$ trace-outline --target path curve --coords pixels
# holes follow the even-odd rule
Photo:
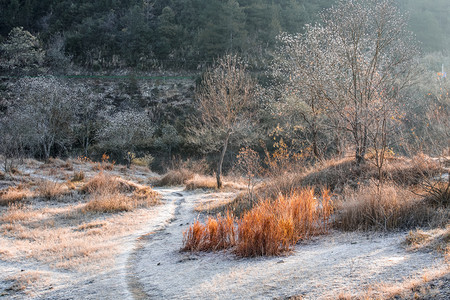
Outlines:
[[[402,245],[406,232],[385,234],[375,233],[368,234],[335,232],[327,236],[319,237],[297,246],[290,256],[246,259],[236,257],[228,252],[208,253],[184,253],[179,251],[182,244],[182,233],[199,216],[193,211],[196,205],[211,198],[211,194],[179,191],[169,197],[177,197],[175,213],[172,219],[156,232],[141,237],[129,261],[128,273],[133,274],[128,281],[128,287],[132,291],[134,299],[261,299],[286,298],[300,294],[306,299],[336,298],[342,292],[354,294],[380,282],[395,283],[410,277],[421,276],[427,272],[444,266],[443,257],[432,253],[416,252],[407,252]]]

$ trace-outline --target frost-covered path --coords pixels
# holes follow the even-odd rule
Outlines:
[[[335,232],[297,246],[292,255],[281,257],[242,259],[226,252],[189,254],[179,252],[182,242],[182,232],[198,217],[193,209],[195,205],[208,199],[209,195],[204,193],[177,191],[171,191],[171,197],[176,197],[176,207],[173,218],[159,230],[141,237],[130,261],[128,282],[130,290],[136,299],[268,299],[301,295],[307,299],[336,298],[342,291],[348,294],[359,292],[378,283],[394,283],[410,277],[420,276],[433,269],[443,267],[443,259],[435,254],[420,252],[407,252],[401,244],[406,233],[377,234],[345,233]]]
[[[284,298],[300,295],[307,299],[337,298],[340,293],[355,294],[379,283],[393,284],[411,277],[421,277],[431,270],[447,267],[439,255],[432,253],[406,251],[402,245],[406,233],[372,234],[335,232],[298,245],[290,256],[246,259],[238,258],[229,252],[207,253],[184,253],[179,251],[182,244],[182,233],[198,216],[194,209],[196,205],[218,198],[233,196],[225,193],[185,192],[182,187],[157,189],[163,196],[161,204],[150,208],[145,214],[145,221],[140,229],[118,239],[114,244],[120,245],[120,254],[114,258],[112,266],[95,273],[55,270],[35,262],[23,263],[0,261],[0,291],[8,285],[3,279],[15,274],[20,274],[21,270],[45,272],[50,277],[48,284],[36,288],[28,298],[42,299],[263,299]],[[6,296],[7,299],[20,299],[24,294]]]

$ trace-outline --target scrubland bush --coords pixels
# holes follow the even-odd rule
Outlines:
[[[427,195],[426,194],[426,199],[430,202],[436,206],[450,207],[450,181],[446,181],[448,182],[442,182],[428,183],[427,182],[425,187]]]
[[[327,190],[323,190],[321,202],[316,198],[312,189],[304,189],[287,197],[281,196],[274,201],[269,199],[261,202],[255,207],[244,214],[242,218],[233,220],[227,212],[225,219],[219,216],[215,219],[209,217],[205,225],[197,221],[184,233],[184,250],[193,251],[205,251],[218,250],[219,245],[223,248],[233,247],[236,254],[245,257],[268,255],[279,255],[291,249],[299,240],[308,238],[314,235],[321,234],[327,231],[332,210],[331,200]]]
[[[445,218],[449,216],[447,211],[439,211],[429,206],[423,198],[415,196],[410,192],[405,189],[389,184],[384,185],[380,188],[373,183],[369,185],[360,187],[356,192],[352,191],[342,196],[344,199],[340,202],[339,211],[336,216],[335,225],[337,228],[347,230],[388,230],[428,225],[441,225]]]

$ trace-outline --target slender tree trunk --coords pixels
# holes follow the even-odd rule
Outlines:
[[[222,168],[224,157],[227,149],[228,143],[231,133],[227,133],[227,135],[224,141],[224,143],[220,158],[218,165],[216,176],[217,182],[217,187],[219,190],[222,186],[222,182],[221,178]]]

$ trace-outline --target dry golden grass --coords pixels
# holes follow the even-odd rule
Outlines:
[[[408,245],[410,250],[414,250],[429,249],[441,252],[445,255],[447,260],[450,262],[450,223],[444,228],[437,228],[429,230],[417,229],[419,230],[411,231],[409,233],[405,240],[406,245]]]
[[[86,205],[83,210],[85,212],[94,212],[107,213],[125,211],[130,211],[136,207],[137,207],[137,201],[134,199],[125,195],[118,193],[96,193],[92,195],[91,194],[89,202]]]
[[[234,246],[234,251],[238,256],[248,257],[266,255],[279,255],[291,249],[299,240],[308,238],[312,236],[326,232],[329,226],[329,218],[332,212],[331,201],[328,191],[324,190],[322,194],[322,201],[318,201],[312,189],[304,189],[287,197],[281,196],[274,201],[270,199],[259,203],[256,207],[245,213],[242,218],[233,220],[228,212],[225,218],[219,216],[215,219],[209,217],[205,225],[197,221],[184,233],[184,250],[193,251],[208,251],[232,247]]]
[[[265,198],[276,199],[280,195],[290,195],[295,191],[303,187],[307,187],[303,183],[303,179],[304,175],[300,173],[287,173],[282,176],[271,177],[264,185],[257,187],[256,192],[260,198]]]
[[[89,200],[84,209],[84,212],[110,212],[129,211],[139,207],[154,205],[158,202],[158,193],[154,192],[150,187],[139,185],[129,181],[100,172],[82,187],[82,191],[90,194]],[[131,193],[131,195],[125,194],[123,193]]]
[[[308,238],[311,236],[323,233],[328,229],[329,218],[332,212],[331,201],[327,190],[323,190],[321,203],[315,198],[313,189],[304,189],[287,197],[281,196],[274,201],[267,200],[261,203],[250,211],[246,213],[238,223],[238,242],[235,250],[238,255],[243,256],[278,255],[291,249],[299,240]]]
[[[187,231],[183,233],[183,238],[184,244],[183,251],[216,251],[229,248],[235,245],[236,241],[235,221],[231,214],[227,213],[225,217],[219,215],[215,218],[208,218],[204,225],[197,220]]]
[[[157,186],[171,186],[184,185],[186,182],[194,177],[194,173],[193,172],[186,169],[182,168],[183,169],[171,170],[166,174],[158,181],[156,183]]]
[[[379,191],[374,183],[366,186],[362,186],[356,191],[348,191],[343,195],[341,200],[338,205],[338,211],[334,224],[337,228],[345,230],[388,230],[430,225],[443,225],[449,215],[449,210],[437,210],[430,207],[423,199],[400,187],[389,184],[383,185]]]
[[[215,177],[211,176],[200,175],[196,174],[194,177],[186,182],[186,190],[206,189],[209,190],[217,190],[217,181]],[[229,190],[244,189],[245,185],[239,182],[236,178],[232,178],[228,177],[229,178],[224,178],[224,181],[221,190]]]
[[[119,192],[119,184],[117,178],[109,174],[103,172],[99,172],[85,184],[82,186],[81,190],[82,192],[91,194],[94,193],[103,193],[107,192],[112,193]]]
[[[57,207],[31,207],[21,206],[11,207],[0,216],[0,255],[12,262],[23,262],[31,259],[46,264],[51,268],[77,270],[100,270],[113,264],[112,258],[119,252],[123,246],[120,242],[120,238],[128,235],[148,222],[148,212],[139,209],[121,214],[87,214],[83,212],[85,204],[70,205],[61,204]]]
[[[196,211],[203,213],[206,213],[212,215],[222,214],[226,214],[227,212],[231,212],[235,216],[239,218],[246,212],[250,210],[253,207],[254,203],[248,198],[248,194],[246,192],[242,192],[230,199],[215,199],[212,201],[204,203],[196,207]]]
[[[115,164],[113,163],[108,162],[104,161],[105,162],[98,163],[94,163],[92,167],[93,170],[96,171],[102,171],[107,170],[105,171],[110,171],[114,170],[114,168]]]
[[[400,282],[392,283],[375,282],[363,291],[356,295],[351,295],[342,293],[342,299],[449,299],[445,296],[450,294],[450,269],[448,265],[444,265],[436,269],[430,269],[421,275],[406,279]]]
[[[6,281],[10,284],[6,291],[16,292],[20,292],[24,291],[29,287],[35,284],[36,284],[36,282],[41,280],[43,276],[43,272],[35,271],[25,271],[27,272],[22,272],[12,276],[6,278]]]
[[[34,213],[32,209],[21,204],[17,204],[15,203],[10,205],[9,204],[8,210],[1,215],[0,216],[0,221],[4,223],[13,223],[21,221],[27,220],[34,216]]]
[[[79,182],[84,180],[85,178],[85,173],[82,171],[78,171],[80,172],[75,172],[71,180],[73,182]]]
[[[288,195],[291,191],[301,187],[314,186],[319,188],[326,187],[335,192],[342,192],[347,186],[356,189],[360,185],[366,184],[373,180],[378,178],[378,171],[374,164],[369,160],[364,164],[358,165],[351,156],[346,158],[326,160],[302,173],[290,173],[272,178],[270,182],[259,192],[269,197],[280,194]],[[420,184],[424,178],[429,178],[434,176],[442,170],[437,162],[426,156],[419,155],[412,158],[399,157],[387,159],[383,171],[383,176],[387,181],[391,181],[398,185],[405,187]]]
[[[69,189],[66,184],[56,182],[52,181],[46,181],[42,180],[44,181],[39,181],[36,190],[37,195],[43,198],[48,199],[53,199],[64,195],[69,193]]]
[[[195,175],[194,177],[186,182],[186,190],[207,189],[216,189],[217,187],[217,183],[216,178],[215,178],[211,176]],[[222,188],[228,187],[231,185],[228,183],[224,183]]]
[[[14,187],[9,187],[6,189],[0,191],[0,206],[5,206],[14,203],[19,202],[22,200],[34,197],[34,192],[26,188],[21,185]]]

